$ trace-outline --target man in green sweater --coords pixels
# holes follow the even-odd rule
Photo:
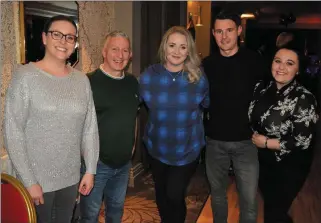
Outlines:
[[[102,52],[104,60],[103,64],[96,70],[88,74],[91,85],[97,115],[100,143],[100,151],[94,187],[88,196],[82,196],[80,204],[81,218],[81,223],[97,223],[102,200],[104,196],[105,208],[105,222],[120,223],[122,218],[125,198],[129,177],[129,172],[131,165],[131,158],[134,151],[137,129],[137,121],[136,117],[139,105],[138,88],[138,80],[132,75],[128,74],[124,71],[132,55],[130,45],[129,37],[124,33],[120,31],[113,31],[107,35]]]

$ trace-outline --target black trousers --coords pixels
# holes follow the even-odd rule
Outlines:
[[[36,207],[37,218],[37,222],[42,223],[70,223],[73,216],[73,211],[76,203],[76,199],[78,194],[78,184],[71,186],[56,191],[44,193],[44,203],[34,207]]]
[[[191,178],[193,175],[197,167],[199,158],[191,163],[181,166],[172,166],[165,164],[154,158],[150,157],[151,163],[151,169],[155,186],[156,203],[158,208],[162,223],[184,223],[186,216],[186,205],[185,201],[186,191]]]
[[[260,149],[259,152],[260,172],[259,179],[259,188],[264,200],[264,223],[293,223],[292,218],[287,214],[293,201],[301,189],[308,174],[311,162],[311,157],[310,152],[304,151],[299,151],[295,153],[287,155],[284,159],[279,162],[276,161],[273,150]]]

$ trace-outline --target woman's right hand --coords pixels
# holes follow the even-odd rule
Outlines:
[[[35,205],[44,204],[43,192],[41,186],[38,184],[33,184],[33,185],[27,188],[27,189],[33,200],[35,204]]]
[[[266,148],[266,140],[269,139],[265,136],[257,133],[254,133],[252,136],[252,143],[259,148]]]

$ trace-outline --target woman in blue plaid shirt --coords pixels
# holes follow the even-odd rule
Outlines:
[[[167,31],[163,37],[159,50],[159,55],[160,63],[152,65],[144,71],[140,78],[140,93],[141,97],[148,109],[149,113],[149,119],[145,130],[144,141],[151,159],[151,168],[155,185],[156,201],[162,222],[184,223],[186,215],[186,207],[185,200],[186,190],[190,180],[197,166],[201,149],[205,144],[204,128],[202,118],[203,108],[209,107],[209,89],[208,82],[203,71],[200,69],[200,59],[197,53],[196,46],[190,33],[183,27],[174,26]]]

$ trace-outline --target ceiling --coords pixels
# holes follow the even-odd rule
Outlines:
[[[78,6],[76,2],[65,2],[45,1],[24,1],[25,16],[26,15],[31,15],[45,17],[49,17],[49,18],[53,16],[60,15],[71,16],[74,20],[78,21]]]
[[[308,28],[317,28],[321,29],[321,1],[304,1],[272,1],[267,2],[261,1],[252,1],[224,2],[212,1],[212,9],[217,6],[221,7],[240,13],[257,13],[257,19],[256,25],[259,26],[265,25],[269,26],[273,25],[275,26],[279,25],[280,15],[289,15],[291,12],[296,18],[296,22],[291,26],[299,28],[301,27]]]

